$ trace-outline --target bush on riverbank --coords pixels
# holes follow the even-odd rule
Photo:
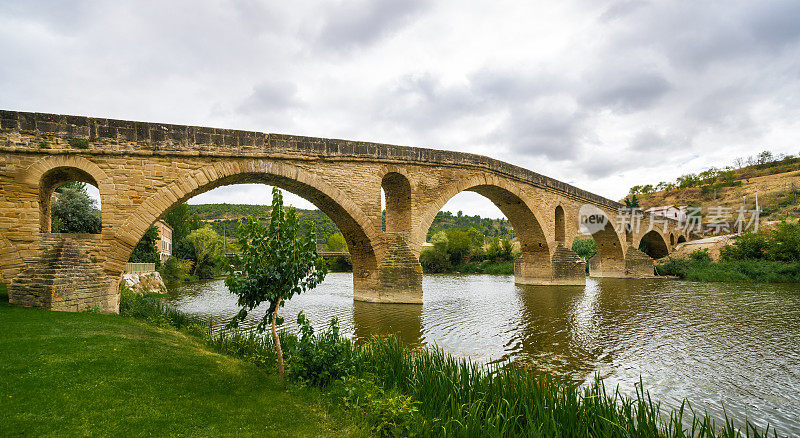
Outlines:
[[[669,257],[666,262],[656,265],[656,270],[659,275],[669,275],[694,281],[733,282],[778,282],[789,283],[800,282],[800,224],[783,222],[775,230],[766,230],[742,235],[732,245],[728,245],[720,249],[720,261],[714,263],[706,250],[696,250],[686,258],[677,258]]]
[[[456,358],[439,349],[411,350],[394,337],[374,337],[362,344],[355,344],[340,335],[334,321],[328,329],[318,334],[305,330],[301,339],[284,331],[282,337],[290,379],[306,384],[323,387],[329,396],[332,409],[345,409],[347,415],[364,422],[379,436],[654,436],[739,437],[743,435],[727,417],[720,428],[708,416],[695,413],[686,402],[679,410],[664,412],[639,385],[634,399],[615,391],[609,394],[600,379],[584,387],[566,383],[515,364],[483,365],[464,358]],[[231,332],[212,334],[199,329],[198,333],[217,351],[248,360],[272,371],[275,363],[272,340],[251,333]],[[747,437],[767,436],[770,431],[759,431],[748,421],[742,428]],[[153,313],[157,307],[148,302],[140,305],[126,304],[126,309],[144,307]],[[183,325],[184,331],[190,332],[195,325]],[[142,300],[146,297],[129,296],[124,299]]]
[[[481,274],[504,275],[514,275],[514,261],[503,261],[483,260],[485,261],[464,263],[453,268],[454,272],[469,274]]]
[[[448,273],[452,272],[477,273],[513,274],[513,260],[519,255],[514,253],[512,241],[507,236],[501,239],[496,237],[485,244],[485,237],[473,228],[467,231],[456,229],[436,233],[431,239],[432,246],[424,247],[420,255],[420,263],[424,273]],[[509,271],[507,262],[511,262],[511,267]]]
[[[787,283],[800,282],[800,263],[787,263],[759,260],[745,260],[712,262],[708,254],[698,249],[687,258],[669,258],[666,262],[656,265],[656,271],[658,275],[673,276],[693,281],[720,282],[764,282]]]

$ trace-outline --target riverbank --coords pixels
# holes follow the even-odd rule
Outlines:
[[[474,274],[508,275],[514,275],[514,261],[505,261],[495,262],[486,260],[486,261],[466,263],[453,267],[453,273]]]
[[[118,436],[134,435],[239,436],[358,436],[364,434],[351,423],[335,417],[325,407],[319,391],[312,389],[284,389],[274,377],[250,363],[214,352],[199,339],[171,329],[163,328],[115,315],[53,312],[8,306],[7,302],[0,302],[0,376],[0,426],[3,435],[85,435]]]
[[[671,258],[655,267],[659,275],[673,277],[692,281],[709,282],[746,282],[769,283],[800,283],[800,263],[788,263],[759,260],[721,261],[717,262],[689,257],[690,258]]]
[[[366,427],[383,436],[433,435],[478,436],[558,435],[565,436],[675,436],[679,429],[694,427],[694,436],[738,436],[732,425],[712,424],[711,418],[658,408],[644,392],[633,398],[606,389],[600,381],[582,388],[545,376],[538,376],[520,366],[488,367],[432,349],[410,350],[393,338],[378,338],[356,346],[330,329],[305,342],[287,334],[284,345],[291,379],[324,386],[321,390],[301,389],[293,383],[285,393],[271,376],[275,356],[269,340],[247,334],[209,335],[194,317],[168,308],[152,297],[125,298],[123,312],[147,321],[148,325],[122,316],[85,313],[70,314],[0,306],[0,320],[13,329],[0,335],[0,351],[14,351],[13,357],[0,359],[0,372],[13,378],[0,384],[1,396],[26,403],[17,407],[0,401],[1,423],[20,433],[124,434],[131,429],[143,434],[261,434],[266,429],[279,435],[359,435]],[[80,419],[67,422],[66,429],[56,429],[66,417]],[[337,419],[347,415],[349,429]],[[302,428],[292,419],[303,418]],[[218,418],[224,410],[231,418]],[[32,376],[25,370],[38,370]]]
[[[315,335],[306,318],[299,317],[301,337],[284,332],[282,338],[289,379],[320,387],[334,405],[341,407],[355,420],[365,424],[380,436],[666,436],[741,437],[739,426],[751,436],[763,436],[749,422],[736,422],[724,416],[718,426],[711,417],[695,413],[686,403],[677,411],[660,408],[640,386],[633,398],[608,390],[600,379],[579,387],[512,363],[483,365],[468,359],[455,357],[439,349],[409,349],[393,336],[369,338],[366,342],[355,344],[340,335],[336,320]],[[271,339],[247,333],[224,331],[214,335],[206,335],[207,342],[217,350],[241,357],[274,372],[274,352]],[[179,326],[191,325],[190,317],[160,306],[147,297],[131,299],[124,311],[157,320],[163,309],[163,320]]]

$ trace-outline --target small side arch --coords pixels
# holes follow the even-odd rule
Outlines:
[[[412,192],[410,183],[407,177],[401,173],[392,171],[385,174],[382,179],[381,186],[385,194],[386,224],[386,233],[399,232],[410,232],[412,225]]]
[[[566,230],[564,210],[560,204],[555,209],[554,215],[555,233],[555,241],[563,244],[565,241]]]
[[[666,237],[654,229],[644,234],[639,241],[639,250],[643,252],[652,258],[657,259],[665,257],[669,254],[669,247]]]
[[[109,179],[104,171],[94,163],[80,156],[74,156],[59,155],[44,158],[31,165],[18,176],[23,183],[37,188],[39,208],[39,233],[49,233],[51,229],[51,198],[55,189],[62,184],[75,181],[87,183],[97,187],[100,193],[101,203],[107,198],[113,185],[109,183]],[[100,214],[107,215],[106,208]]]

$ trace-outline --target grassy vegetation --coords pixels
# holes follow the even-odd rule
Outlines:
[[[671,258],[655,267],[659,275],[670,275],[695,281],[766,282],[800,283],[800,223],[782,222],[774,229],[744,234],[731,245],[727,245],[720,250],[720,261],[714,262],[706,250],[696,250],[686,258]]]
[[[3,436],[80,435],[119,436],[141,435],[230,436],[303,436],[362,435],[364,431],[329,414],[318,390],[294,388],[288,391],[269,374],[248,362],[212,352],[199,338],[115,315],[53,312],[13,307],[0,302],[0,376],[0,428]]]
[[[512,364],[486,366],[433,349],[411,350],[394,337],[372,338],[360,346],[340,336],[335,319],[325,331],[316,334],[301,317],[301,337],[282,332],[289,376],[294,382],[285,389],[271,375],[276,360],[271,339],[251,333],[227,332],[212,335],[200,320],[165,307],[156,296],[138,296],[124,293],[122,314],[146,320],[149,324],[114,315],[49,312],[0,305],[4,330],[0,336],[0,371],[5,378],[0,383],[0,420],[4,434],[113,435],[197,435],[340,436],[372,434],[379,436],[572,436],[705,437],[775,436],[775,430],[760,431],[746,421],[738,428],[730,418],[718,423],[685,404],[678,411],[664,410],[640,388],[634,399],[607,390],[600,380],[581,388]]]
[[[791,263],[763,260],[738,260],[713,262],[704,251],[697,250],[687,258],[669,258],[666,262],[656,265],[656,270],[659,275],[675,276],[692,281],[723,282],[763,282],[786,283],[800,283],[800,263]]]
[[[456,358],[438,349],[410,349],[393,337],[373,338],[359,345],[340,337],[335,319],[323,333],[314,334],[307,322],[300,317],[301,337],[286,333],[281,335],[287,358],[288,377],[305,385],[321,387],[330,409],[342,411],[357,423],[366,425],[378,436],[601,436],[680,437],[685,436],[716,437],[763,436],[776,435],[774,430],[760,431],[746,421],[737,428],[732,420],[727,418],[718,424],[704,414],[693,412],[687,402],[677,411],[664,410],[640,388],[635,399],[607,390],[600,379],[585,387],[575,386],[512,364],[484,366],[463,358]],[[217,351],[249,361],[268,370],[273,370],[275,357],[271,340],[251,333],[225,332],[213,336],[197,331]],[[129,306],[152,310],[147,319],[157,320],[158,306],[153,306],[150,298],[135,298],[151,304]]]

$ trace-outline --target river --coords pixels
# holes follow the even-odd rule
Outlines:
[[[686,397],[696,409],[705,410],[720,419],[723,407],[735,419],[747,417],[760,426],[770,423],[781,434],[800,435],[800,289],[799,285],[719,283],[701,283],[663,279],[632,280],[616,279],[588,279],[585,287],[555,286],[516,286],[512,276],[470,275],[425,275],[423,305],[401,305],[352,302],[352,274],[330,273],[320,287],[289,300],[282,312],[291,330],[296,329],[296,314],[302,309],[318,330],[337,316],[343,333],[360,340],[372,334],[395,333],[408,344],[438,346],[453,354],[484,362],[510,360],[533,364],[536,369],[579,382],[588,382],[596,373],[603,377],[609,390],[619,386],[622,393],[633,394],[640,378],[655,400],[674,408]],[[236,311],[235,300],[220,279],[175,287],[171,292],[170,304],[186,312],[212,317],[215,328],[223,326]],[[255,316],[244,325],[249,328],[257,325]]]

